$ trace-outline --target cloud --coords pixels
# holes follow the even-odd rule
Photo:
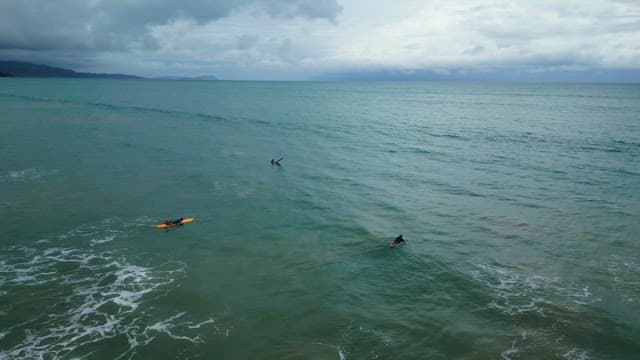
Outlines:
[[[38,59],[54,65],[74,65],[74,69],[84,71],[115,71],[145,75],[182,74],[186,75],[215,74],[222,78],[253,79],[305,79],[330,74],[384,73],[430,77],[491,73],[516,70],[526,74],[557,73],[563,71],[593,72],[610,69],[640,71],[640,3],[635,0],[567,0],[560,2],[549,0],[486,0],[471,2],[460,0],[306,0],[136,0],[43,1],[31,0],[2,0],[0,4],[0,57]]]
[[[272,17],[293,17],[300,16],[312,19],[326,19],[333,22],[336,22],[336,16],[344,9],[338,4],[336,0],[302,0],[298,1],[288,0],[273,0],[271,1],[265,1],[260,3],[259,6],[262,6]]]
[[[273,17],[303,17],[309,19],[324,19],[334,22],[342,9],[335,0],[213,0],[140,0],[136,1],[118,0],[93,0],[89,1],[65,0],[54,1],[42,0],[3,0],[0,4],[0,49],[44,50],[59,49],[78,49],[108,51],[124,51],[132,49],[155,49],[158,45],[156,39],[150,36],[150,27],[167,24],[181,19],[195,21],[199,26],[229,16],[234,10],[248,8],[257,13],[266,13]]]
[[[249,49],[253,47],[257,44],[259,40],[259,36],[258,36],[254,34],[242,34],[236,38],[237,46],[237,48],[241,50],[245,50]]]
[[[566,1],[559,3],[548,1],[484,1],[482,6],[453,0],[449,1],[432,1],[416,8],[413,13],[388,21],[384,19],[355,24],[342,42],[336,43],[336,47],[324,58],[315,60],[316,66],[351,68],[355,70],[365,68],[416,69],[459,68],[480,69],[505,67],[557,65],[603,67],[640,68],[640,27],[635,26],[640,19],[640,4],[631,2],[591,1]]]

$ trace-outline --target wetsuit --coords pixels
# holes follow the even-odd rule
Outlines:
[[[404,240],[401,234],[400,236],[396,237],[393,242],[394,245],[398,245],[403,242],[404,242]]]

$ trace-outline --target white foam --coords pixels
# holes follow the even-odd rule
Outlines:
[[[220,191],[224,189],[225,185],[225,184],[219,181],[215,181],[213,189],[215,191]]]
[[[590,291],[588,286],[584,286],[582,289],[576,290],[575,294],[570,294],[570,297],[573,298],[574,303],[581,305],[587,305],[592,303],[601,301],[601,298],[598,298],[594,297],[592,292]]]
[[[60,171],[53,169],[55,170],[45,170],[33,168],[26,168],[28,169],[11,170],[4,174],[5,175],[0,175],[0,183],[5,182],[15,182],[36,181],[49,176],[57,174]]]
[[[339,345],[334,345],[317,342],[312,343],[314,344],[324,346],[331,348],[337,351],[340,360],[346,360],[346,355]]]
[[[191,329],[198,329],[204,325],[209,324],[215,324],[215,320],[212,318],[209,319],[204,321],[200,323],[188,326]]]
[[[23,291],[27,286],[35,298],[49,305],[33,311],[31,319],[18,324],[5,324],[0,335],[0,340],[10,332],[17,337],[12,347],[0,349],[0,358],[64,358],[83,346],[118,336],[126,336],[130,347],[118,357],[132,356],[138,348],[145,346],[160,333],[166,334],[173,339],[195,343],[205,341],[201,333],[205,327],[213,327],[216,334],[225,333],[216,326],[213,316],[201,321],[192,321],[184,310],[170,317],[160,316],[151,304],[145,304],[172,290],[175,283],[186,276],[186,264],[174,261],[151,267],[126,262],[126,253],[98,251],[88,243],[85,249],[64,246],[65,241],[58,237],[60,246],[43,249],[26,247],[10,246],[4,249],[0,263],[0,284],[4,292]],[[88,233],[94,239],[108,239],[117,237],[111,227],[121,223],[114,221],[106,221],[97,225],[79,227],[64,234],[65,238],[79,239],[90,239]],[[59,271],[61,264],[76,264],[67,271]],[[154,324],[149,326],[141,328],[141,324]]]
[[[566,353],[562,355],[563,358],[573,360],[586,360],[590,358],[588,352],[584,350],[575,347]]]
[[[518,353],[519,351],[516,347],[516,340],[513,340],[510,348],[505,350],[501,353],[501,357],[506,360],[511,360],[510,355]]]
[[[12,170],[8,172],[8,177],[12,179],[19,179],[27,177],[36,178],[41,177],[35,168],[30,168],[32,169]]]
[[[560,277],[539,275],[529,273],[516,267],[508,267],[495,264],[475,263],[476,269],[471,272],[472,278],[488,288],[491,299],[486,305],[488,309],[496,310],[505,315],[517,318],[524,315],[529,316],[533,315],[545,318],[544,323],[554,325],[539,332],[531,329],[521,329],[515,335],[511,347],[500,353],[503,359],[519,358],[525,356],[528,350],[544,343],[560,349],[567,349],[561,343],[565,342],[565,337],[561,332],[562,326],[556,326],[566,322],[566,312],[581,312],[581,307],[602,301],[589,286],[582,284],[576,284]],[[589,358],[588,352],[575,348],[562,356],[565,358],[575,360]],[[520,342],[520,347],[516,346]]]
[[[48,256],[54,253],[58,252],[62,250],[61,248],[48,248],[43,251],[44,256]]]
[[[614,293],[618,294],[623,302],[632,303],[638,300],[636,295],[640,293],[640,263],[633,259],[625,259],[619,256],[612,256],[607,269],[612,278],[612,288]]]
[[[134,230],[143,227],[148,227],[153,221],[151,218],[144,216],[132,220],[130,219],[123,220],[116,218],[107,218],[98,223],[86,224],[81,225],[57,236],[58,240],[64,240],[72,238],[85,241],[91,246],[95,246],[118,239],[125,238]]]
[[[90,241],[90,245],[93,246],[101,244],[112,241],[115,239],[115,235],[110,235],[109,236],[105,236],[105,237],[100,239],[98,238],[93,239]]]
[[[497,265],[485,264],[475,264],[477,269],[470,272],[473,278],[477,281],[494,290],[493,299],[486,305],[491,308],[496,309],[507,315],[515,316],[526,313],[536,313],[542,317],[546,317],[550,305],[560,301],[564,306],[568,306],[569,302],[578,305],[588,305],[602,300],[593,294],[588,286],[582,285],[564,284],[561,278],[526,274],[515,269],[503,267]]]
[[[164,333],[171,337],[175,339],[188,341],[194,343],[199,343],[203,342],[202,338],[199,336],[192,338],[188,336],[176,335],[171,331],[175,326],[172,321],[181,317],[186,314],[184,312],[175,315],[169,318],[158,322],[150,326],[146,326],[145,333],[148,331],[152,331]],[[190,328],[192,326],[187,326]]]

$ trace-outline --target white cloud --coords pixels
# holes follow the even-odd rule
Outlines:
[[[637,57],[640,53],[640,4],[622,3],[606,1],[582,1],[564,2],[562,6],[546,1],[498,1],[484,2],[483,6],[472,5],[465,1],[431,1],[409,16],[387,21],[376,21],[372,19],[354,25],[333,50],[324,60],[329,66],[377,66],[387,68],[419,68],[446,67],[459,68],[532,64],[539,67],[540,62],[560,63],[564,65],[585,64],[593,66],[640,67]],[[336,39],[342,29],[336,29]]]

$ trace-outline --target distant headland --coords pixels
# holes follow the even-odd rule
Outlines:
[[[72,70],[45,65],[26,62],[14,61],[0,61],[0,72],[8,77],[36,77],[40,78],[45,77],[72,78],[102,78],[125,79],[141,79],[142,77],[132,75],[118,74],[94,73],[89,73],[77,72]]]
[[[146,79],[143,77],[124,74],[96,73],[77,72],[73,70],[26,62],[18,61],[0,61],[0,77],[22,77],[45,78],[94,78],[117,79]],[[176,76],[156,77],[150,79],[167,80],[219,80],[214,76],[211,75],[207,76],[185,77]]]
[[[170,76],[154,77],[151,79],[160,80],[211,80],[219,80],[216,76],[210,75],[205,75],[201,76],[195,76],[191,77],[179,76]]]

